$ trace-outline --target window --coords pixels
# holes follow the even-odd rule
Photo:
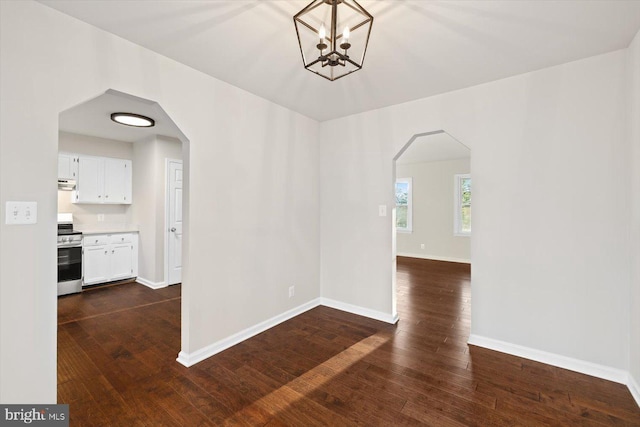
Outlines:
[[[396,180],[395,192],[396,200],[396,227],[397,231],[408,232],[412,231],[412,178],[400,178]]]
[[[470,236],[471,232],[471,178],[469,174],[455,174],[454,199],[454,235],[461,236]]]

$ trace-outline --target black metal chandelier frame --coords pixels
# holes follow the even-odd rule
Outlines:
[[[333,81],[350,74],[361,69],[363,65],[374,17],[354,0],[314,0],[293,17],[304,65],[306,69],[328,80]],[[324,38],[322,32],[324,28],[316,28],[310,23],[304,20],[303,17],[322,5],[329,5],[331,8],[329,33]],[[307,63],[298,23],[318,35],[319,42],[315,46],[319,53],[316,58]],[[352,46],[346,36],[349,32],[353,32],[368,25],[368,27],[361,58],[356,60],[349,56],[349,50]],[[347,7],[363,17],[362,19],[341,35],[338,31],[338,9],[340,5]],[[321,68],[353,65],[354,69],[348,72],[334,77],[332,73],[325,75],[311,67],[321,63]]]

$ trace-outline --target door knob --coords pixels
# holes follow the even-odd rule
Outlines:
[[[175,232],[176,230],[175,226],[174,228],[173,226],[170,230],[171,232]]]

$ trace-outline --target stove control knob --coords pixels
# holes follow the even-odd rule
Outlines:
[[[66,237],[65,236],[62,240],[64,241],[62,242],[69,242],[70,240],[70,238]]]

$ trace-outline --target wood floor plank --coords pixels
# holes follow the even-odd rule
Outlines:
[[[59,299],[58,356],[58,402],[70,404],[71,426],[161,426],[348,426],[353,425],[376,426],[425,425],[438,426],[640,425],[640,410],[625,386],[513,356],[467,345],[471,318],[470,270],[469,265],[398,257],[397,276],[399,324],[392,325],[322,306],[308,311],[187,369],[174,360],[180,348],[180,285],[155,291],[132,282],[93,290]]]
[[[169,382],[170,386],[181,396],[189,402],[196,409],[215,425],[221,425],[226,419],[225,415],[231,415],[226,408],[203,389],[184,376],[175,376]]]
[[[467,425],[448,417],[437,409],[434,409],[428,406],[424,406],[408,401],[402,411],[402,413],[415,419],[424,425],[448,427],[463,427]]]

